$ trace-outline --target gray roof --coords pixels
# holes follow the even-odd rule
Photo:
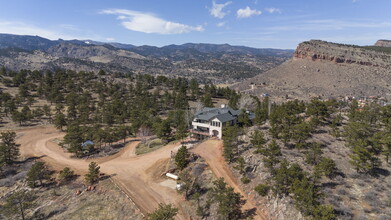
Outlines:
[[[211,108],[205,107],[200,111],[195,114],[195,118],[198,119],[202,120],[209,121],[216,117],[216,118],[222,122],[232,121],[233,120],[240,114],[240,110],[235,110],[229,107],[219,108]]]
[[[215,116],[218,120],[224,123],[225,122],[231,121],[235,119],[236,117],[233,116],[229,113],[225,113],[220,115]]]

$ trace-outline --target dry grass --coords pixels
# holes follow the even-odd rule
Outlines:
[[[166,146],[165,145],[161,139],[152,139],[154,140],[149,140],[144,143],[140,143],[136,148],[136,155],[140,155],[148,153],[156,150],[164,146]]]
[[[44,216],[45,219],[61,219],[78,220],[83,219],[87,220],[108,219],[142,219],[141,215],[126,196],[107,178],[99,183],[94,191],[85,191],[85,185],[78,183],[72,183],[68,185],[43,190],[38,193],[39,198],[37,201],[42,207],[34,214],[38,216]],[[79,196],[74,193],[78,190],[83,190]]]

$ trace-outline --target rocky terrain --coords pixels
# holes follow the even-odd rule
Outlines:
[[[0,34],[0,65],[12,70],[29,69],[41,70],[45,69],[54,70],[59,68],[81,71],[96,71],[103,70],[109,73],[122,72],[128,72],[144,74],[158,74],[196,78],[205,82],[210,80],[219,83],[230,83],[255,76],[279,65],[291,57],[294,51],[290,50],[260,49],[224,44],[195,44],[171,45],[163,47],[145,46],[137,46],[126,44],[97,42],[88,40],[72,40],[68,41],[60,40],[53,41],[36,36],[23,36],[4,34]]]
[[[375,46],[386,47],[391,47],[391,41],[389,40],[378,40],[375,45]]]
[[[301,43],[297,48],[292,59],[277,67],[271,70],[233,86],[235,88],[244,92],[258,95],[266,93],[278,99],[294,98],[303,99],[308,99],[319,96],[323,98],[353,96],[357,97],[364,96],[377,96],[391,99],[391,55],[386,48],[374,46],[375,47],[362,47],[351,45],[344,45],[315,40],[310,41]]]

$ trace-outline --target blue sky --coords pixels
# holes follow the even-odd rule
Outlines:
[[[391,39],[391,0],[242,0],[97,0],[0,0],[0,33],[5,33],[37,35],[51,39],[90,39],[100,41],[110,41],[140,45],[148,45],[161,46],[172,44],[195,43],[228,43],[234,45],[242,45],[260,48],[282,48],[293,49],[302,41],[313,39],[318,39],[336,42],[363,45],[371,45],[378,39]]]

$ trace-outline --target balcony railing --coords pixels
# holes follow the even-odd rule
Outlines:
[[[199,130],[191,129],[190,130],[191,133],[202,135],[205,136],[210,136],[209,132]]]

